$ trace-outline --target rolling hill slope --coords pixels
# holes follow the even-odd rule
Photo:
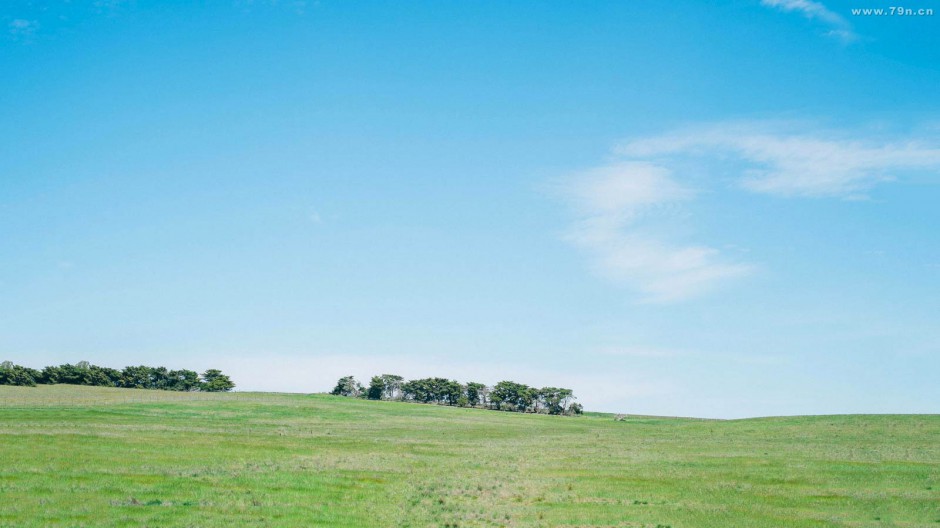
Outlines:
[[[610,416],[554,417],[387,402],[371,402],[320,395],[252,393],[204,394],[45,385],[37,388],[0,387],[0,526],[142,526],[555,527],[707,527],[940,526],[940,416],[824,416],[723,421],[638,417],[615,422]]]

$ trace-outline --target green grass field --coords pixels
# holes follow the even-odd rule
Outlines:
[[[636,417],[617,422],[610,416],[554,417],[388,402],[370,402],[320,395],[245,393],[208,394],[42,385],[35,388],[0,387],[0,526],[162,526],[537,527],[647,527],[651,528],[881,526],[940,526],[940,416],[831,416],[721,421]]]

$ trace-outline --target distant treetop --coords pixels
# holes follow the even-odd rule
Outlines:
[[[482,408],[497,410],[564,415],[582,414],[581,404],[574,403],[575,397],[571,389],[552,387],[536,388],[511,381],[501,381],[492,387],[476,382],[461,383],[444,378],[427,378],[405,381],[400,375],[385,374],[373,377],[366,388],[351,375],[340,378],[331,393],[338,396],[383,400]]]
[[[190,370],[169,370],[164,367],[128,366],[121,370],[93,365],[86,361],[81,361],[75,364],[66,364],[44,367],[41,371],[4,361],[0,366],[0,385],[34,386],[38,384],[62,384],[184,391],[226,392],[231,390],[236,386],[229,377],[216,369],[209,369],[200,376],[197,372]]]

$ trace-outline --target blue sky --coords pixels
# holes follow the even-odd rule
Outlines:
[[[491,383],[506,379],[572,388],[589,410],[718,417],[821,413],[940,412],[940,208],[940,33],[936,16],[854,16],[850,9],[888,6],[803,0],[657,4],[634,2],[208,2],[183,7],[157,2],[5,2],[0,13],[0,268],[0,357],[31,366],[83,360],[116,367],[139,363],[230,371],[241,390],[324,391],[343,374],[435,375]]]

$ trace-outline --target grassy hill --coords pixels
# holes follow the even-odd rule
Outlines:
[[[255,393],[204,394],[43,385],[35,388],[0,387],[0,526],[156,526],[543,527],[706,527],[940,526],[940,416],[829,416],[722,421],[644,417],[615,421],[611,416],[553,417],[387,402],[368,402],[328,396]]]

